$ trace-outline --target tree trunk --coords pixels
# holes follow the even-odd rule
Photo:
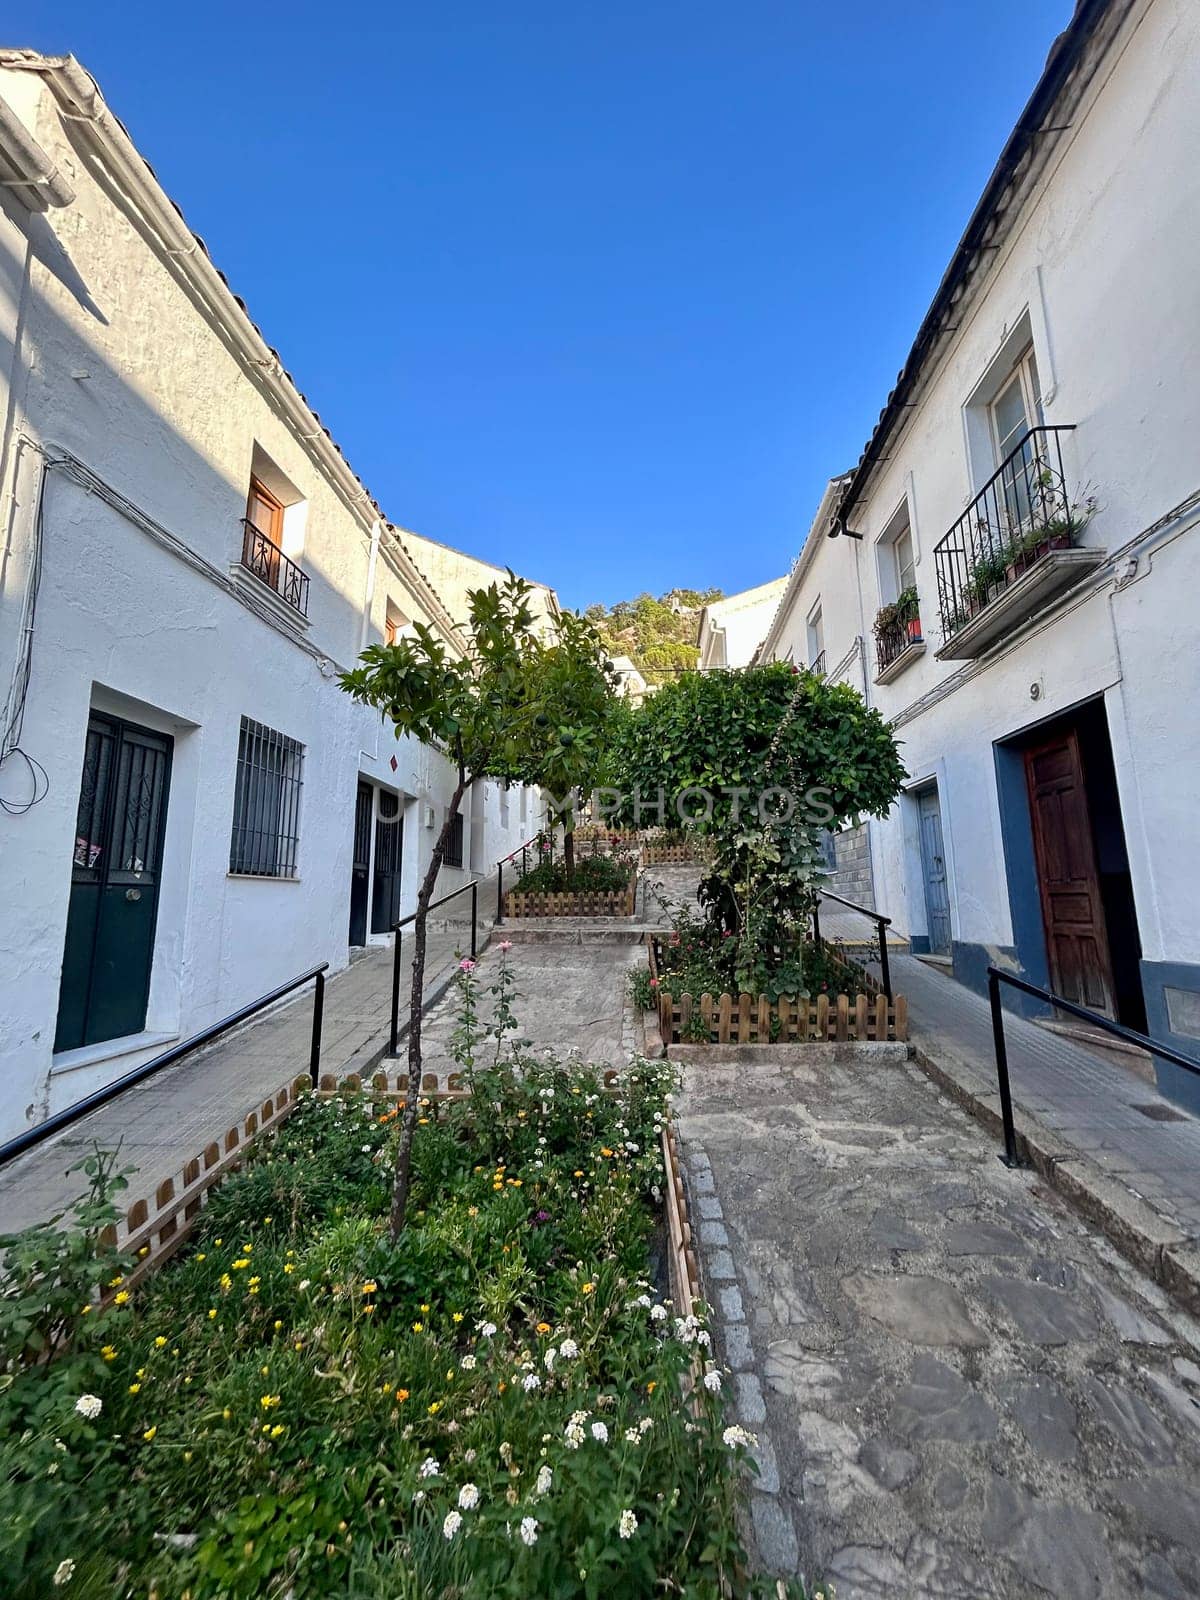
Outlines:
[[[421,1039],[424,977],[428,910],[452,826],[468,784],[460,772],[459,782],[452,796],[444,825],[435,844],[430,864],[420,887],[413,927],[414,947],[408,1041],[408,1085],[397,1155],[389,1229],[393,1238],[398,1237],[404,1226],[410,1182],[411,1150],[417,1119],[422,1073]]]
[[[564,833],[564,865],[567,884],[573,883],[575,872],[575,862],[574,825],[573,818],[569,818]]]

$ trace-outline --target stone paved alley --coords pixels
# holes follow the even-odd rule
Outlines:
[[[705,1282],[733,1380],[738,1417],[761,1438],[761,1478],[753,1499],[754,1525],[765,1565],[834,1581],[839,1600],[965,1600],[1044,1593],[1063,1600],[1142,1595],[1178,1600],[1200,1593],[1200,1328],[1030,1175],[1003,1168],[990,1138],[907,1061],[834,1060],[834,1049],[816,1066],[717,1065],[688,1067],[679,1121]]]

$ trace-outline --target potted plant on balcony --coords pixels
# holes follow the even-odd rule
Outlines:
[[[963,591],[969,613],[975,615],[995,598],[1006,585],[1010,546],[980,556]]]
[[[907,643],[921,642],[923,636],[919,610],[919,597],[915,585],[904,589],[895,602],[884,606],[879,610],[873,625],[873,630],[877,643],[885,649],[895,641],[895,636],[907,637]]]
[[[1090,496],[1083,501],[1072,505],[1067,505],[1012,540],[1007,553],[1006,577],[1010,583],[1031,567],[1042,557],[1051,551],[1069,548],[1075,543],[1096,509],[1095,499]]]

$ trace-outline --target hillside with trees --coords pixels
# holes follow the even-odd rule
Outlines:
[[[720,588],[706,590],[674,589],[658,598],[644,592],[632,600],[616,602],[610,609],[598,604],[587,608],[585,615],[597,628],[612,655],[629,655],[649,683],[661,683],[673,679],[682,670],[694,668],[697,661],[696,637],[700,608],[725,596]]]

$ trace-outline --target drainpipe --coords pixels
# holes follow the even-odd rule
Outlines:
[[[369,556],[359,646],[360,654],[368,645],[374,597],[377,565],[382,532],[382,519],[376,518],[371,526]]]
[[[0,97],[0,139],[9,150],[18,169],[18,175],[5,180],[5,187],[30,191],[24,202],[29,209],[38,210],[43,206],[63,207],[71,204],[75,197],[73,188],[5,101]]]

